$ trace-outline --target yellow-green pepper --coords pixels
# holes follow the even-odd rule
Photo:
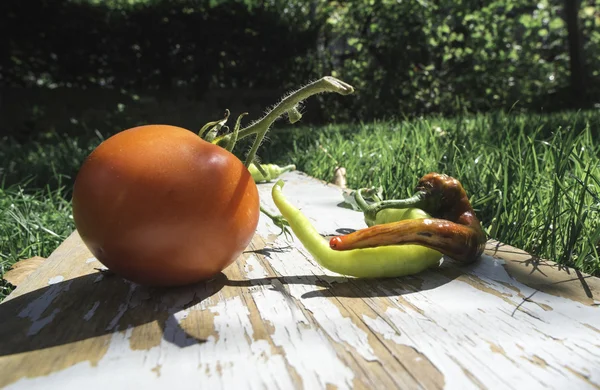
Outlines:
[[[273,186],[272,196],[276,206],[288,223],[294,233],[319,264],[329,270],[343,275],[366,278],[395,277],[415,274],[433,266],[438,265],[442,257],[441,252],[418,245],[389,245],[378,247],[340,251],[331,249],[329,242],[318,233],[306,216],[286,199],[282,192],[284,182],[280,180]]]

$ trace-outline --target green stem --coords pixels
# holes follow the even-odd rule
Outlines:
[[[246,158],[245,165],[247,169],[254,160],[259,147],[263,140],[265,135],[268,128],[265,131],[258,133],[256,138],[251,148],[251,149]],[[260,166],[259,171],[264,175],[266,173]],[[257,163],[258,168],[261,164]]]
[[[427,192],[417,192],[416,194],[409,198],[398,200],[385,200],[370,204],[367,204],[362,195],[362,189],[360,189],[355,192],[355,200],[360,209],[362,210],[366,218],[373,220],[375,220],[377,214],[382,210],[390,208],[398,209],[415,208],[425,209],[432,200],[435,201],[432,197],[427,197]]]
[[[249,113],[246,112],[239,115],[236,121],[233,132],[226,146],[226,150],[230,152],[232,152],[234,147],[237,142],[239,134],[239,130],[241,123],[241,119]]]
[[[362,188],[355,192],[354,198],[356,203],[360,209],[364,212],[368,211],[370,206],[367,203],[364,199],[362,193],[364,189]]]
[[[289,122],[292,124],[298,122],[302,117],[302,115],[299,110],[297,106],[296,106],[289,110],[288,112]]]
[[[278,227],[282,230],[280,234],[283,233],[287,239],[292,237],[288,228],[289,224],[285,218],[281,215],[275,215],[270,212],[261,205],[260,206],[260,211],[266,216],[271,219],[274,225]]]
[[[281,167],[281,174],[292,171],[296,169],[296,165],[292,164],[288,165]]]
[[[273,214],[261,205],[260,206],[260,211],[268,217],[273,220],[280,218],[281,217]]]
[[[216,129],[215,134],[224,126],[228,119],[230,115],[230,112],[227,108],[225,111],[224,119],[217,121],[210,122],[203,126],[199,132],[198,133],[199,137],[201,138],[205,138],[204,136],[205,132],[209,130],[210,129],[215,131]]]
[[[347,95],[354,92],[353,87],[346,83],[333,77],[326,76],[290,94],[261,119],[249,126],[239,131],[239,139],[254,134],[258,134],[267,130],[272,123],[280,116],[289,110],[293,109],[297,104],[313,95],[325,92],[335,92],[343,95]]]
[[[268,177],[268,174],[260,162],[256,161],[255,160],[254,165],[255,165],[257,169],[264,178]]]
[[[344,95],[352,94],[354,90],[352,86],[342,81],[330,76],[326,76],[290,94],[286,97],[262,118],[245,128],[239,131],[238,140],[251,135],[256,134],[256,138],[246,159],[245,164],[247,168],[253,161],[257,151],[268,130],[274,121],[282,115],[289,111],[296,109],[297,104],[313,95],[326,92],[335,92]],[[229,135],[215,139],[213,142],[218,144],[225,141]]]

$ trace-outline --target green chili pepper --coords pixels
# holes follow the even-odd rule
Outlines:
[[[277,165],[273,164],[261,164],[261,166],[265,172],[266,176],[261,173],[257,166],[253,163],[251,163],[248,168],[253,178],[256,183],[264,182],[268,182],[273,180],[277,178],[284,173],[297,169],[295,165],[289,165],[281,167]]]
[[[438,265],[442,257],[440,252],[418,245],[388,245],[379,247],[338,251],[331,249],[328,241],[320,235],[304,215],[284,197],[282,190],[284,183],[280,180],[273,186],[272,195],[275,204],[283,216],[288,222],[292,230],[304,246],[320,265],[334,272],[345,275],[366,278],[395,277],[415,274],[433,266]]]

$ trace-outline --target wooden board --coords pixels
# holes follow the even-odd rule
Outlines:
[[[440,268],[409,277],[373,280],[349,279],[320,268],[297,240],[288,243],[262,215],[256,235],[246,254],[212,281],[173,290],[146,288],[115,277],[103,276],[96,268],[101,267],[74,233],[20,286],[0,305],[0,386],[9,389],[162,389],[235,388],[266,389],[513,388],[600,388],[600,281],[530,256],[514,248],[491,241],[482,260],[466,268],[445,260]],[[362,214],[339,206],[342,200],[341,189],[296,172],[285,175],[285,195],[307,215],[325,236],[363,227]],[[270,196],[271,184],[260,184],[261,198],[267,208],[276,211]]]

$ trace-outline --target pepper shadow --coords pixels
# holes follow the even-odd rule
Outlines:
[[[129,327],[137,327],[156,321],[161,329],[162,339],[177,346],[182,347],[205,342],[204,339],[197,338],[182,329],[174,314],[199,303],[220,291],[225,285],[227,278],[222,273],[212,280],[175,288],[149,288],[129,282],[116,275],[106,276],[99,273],[93,273],[50,285],[7,300],[0,305],[0,317],[2,321],[0,328],[0,356],[11,355],[64,345],[125,330]]]
[[[284,253],[293,250],[292,246],[288,245],[289,246],[277,247],[265,247],[260,249],[244,251],[245,252],[242,253],[247,254],[251,253],[261,255],[267,258],[271,258],[271,254],[274,253]]]
[[[298,284],[322,287],[321,289],[304,293],[301,298],[306,299],[321,297],[374,298],[400,296],[438,288],[450,282],[469,270],[468,267],[451,264],[445,260],[440,268],[425,271],[415,275],[390,278],[358,278],[341,276],[317,275],[276,276],[243,280],[227,280],[225,285],[239,287],[256,287],[257,285],[268,286],[272,289],[287,294],[281,286]]]
[[[352,233],[358,230],[350,228],[339,228],[335,230],[337,231],[336,232],[340,234],[340,235],[344,235]]]

